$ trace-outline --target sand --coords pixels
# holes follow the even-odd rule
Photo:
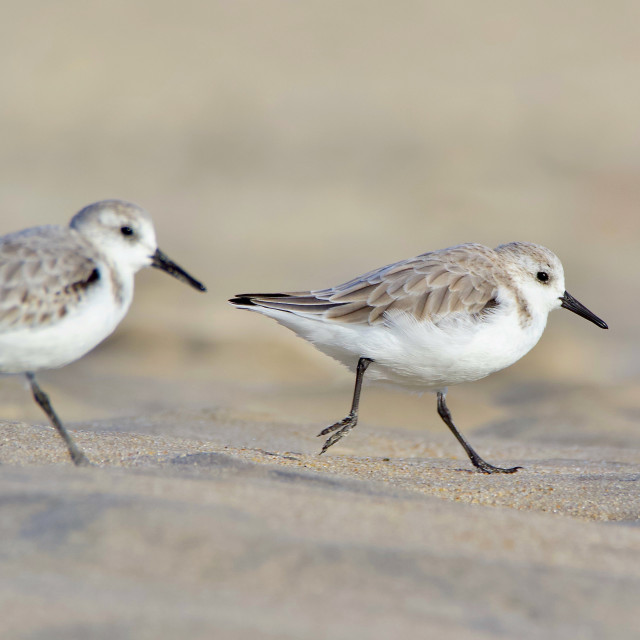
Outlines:
[[[381,427],[364,423],[331,452],[319,457],[318,424],[278,419],[224,404],[73,424],[74,436],[95,465],[88,469],[74,469],[52,428],[15,422],[0,425],[0,495],[2,636],[10,638],[174,638],[181,633],[193,638],[370,638],[443,636],[449,638],[635,638],[640,632],[636,609],[640,594],[640,448],[531,442],[540,429],[525,425],[529,438],[490,435],[490,430],[472,430],[470,440],[493,463],[525,467],[515,475],[489,476],[476,473],[444,426],[440,431]],[[125,393],[144,381],[112,379],[111,393]],[[101,364],[96,357],[84,365],[84,382],[91,383],[91,366]],[[72,383],[70,373],[57,375]],[[147,394],[159,391],[148,383]]]
[[[0,29],[0,234],[33,225],[64,223],[84,205],[109,196],[135,201],[152,212],[161,249],[209,287],[205,296],[152,269],[137,275],[134,305],[113,336],[86,358],[62,370],[39,374],[39,381],[95,466],[76,470],[20,380],[0,379],[0,637],[4,640],[236,639],[519,638],[639,638],[640,566],[640,294],[640,150],[638,140],[640,44],[636,3],[630,2],[372,2],[368,0],[234,0],[59,2],[5,3]],[[488,462],[525,467],[513,477],[477,475],[436,414],[434,399],[365,386],[358,428],[321,458],[318,431],[347,413],[353,376],[266,318],[233,309],[225,301],[238,292],[325,288],[387,263],[469,240],[492,246],[515,240],[538,242],[553,249],[564,263],[567,290],[611,326],[607,333],[565,311],[553,312],[540,345],[513,367],[476,383],[449,390],[448,403],[459,428]]]

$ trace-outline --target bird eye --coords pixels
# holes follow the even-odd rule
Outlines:
[[[549,278],[549,276],[547,272],[539,271],[536,276],[539,281],[544,283],[548,282]]]
[[[122,226],[120,230],[123,236],[132,236],[134,233],[133,229],[129,226]]]

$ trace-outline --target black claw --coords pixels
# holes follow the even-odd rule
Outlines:
[[[318,455],[323,455],[327,450],[336,441],[332,441],[332,438],[329,438],[324,444],[321,450]]]
[[[328,427],[319,434],[317,435],[325,435],[332,431],[338,430],[326,440],[319,455],[321,455],[327,451],[327,449],[336,443],[342,438],[349,433],[350,430],[357,424],[357,420],[353,416],[349,416],[337,423]]]
[[[358,411],[360,392],[362,383],[362,379],[367,368],[372,361],[367,358],[361,357],[358,362],[351,411],[345,418],[338,422],[323,429],[317,436],[323,436],[335,431],[335,433],[325,442],[319,455],[325,453],[327,449],[337,442],[356,426],[358,418]]]
[[[479,471],[486,474],[499,473],[506,474],[510,474],[514,473],[523,468],[523,467],[518,466],[510,468],[503,468],[492,465],[483,461],[472,461],[473,463]]]
[[[63,425],[53,409],[48,396],[38,385],[32,372],[27,372],[26,376],[31,385],[33,397],[39,406],[43,409],[50,421],[64,441],[71,459],[76,466],[90,466],[91,464],[87,457],[81,451]]]
[[[88,467],[93,465],[90,461],[81,451],[78,451],[70,454],[72,460],[75,465],[81,467]]]
[[[334,424],[327,427],[320,432],[316,437],[320,437],[337,430],[349,424],[354,420],[354,416],[350,415],[341,420]]]
[[[509,474],[514,473],[523,467],[518,466],[510,468],[505,468],[497,467],[486,462],[479,456],[458,430],[453,422],[451,414],[446,404],[444,392],[437,392],[437,406],[439,415],[464,449],[473,465],[481,472],[486,474],[497,473],[504,473]]]

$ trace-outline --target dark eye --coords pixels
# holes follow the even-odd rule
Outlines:
[[[536,276],[539,281],[544,283],[548,282],[549,278],[549,276],[547,272],[539,271]]]
[[[134,233],[133,229],[129,226],[122,226],[120,230],[123,236],[132,236]]]

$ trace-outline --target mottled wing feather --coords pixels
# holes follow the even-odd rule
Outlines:
[[[429,253],[384,267],[330,289],[290,294],[246,294],[232,301],[241,304],[245,299],[249,304],[287,311],[306,316],[320,316],[331,321],[364,324],[377,324],[385,321],[385,314],[400,311],[413,315],[417,320],[437,322],[450,314],[478,315],[496,306],[498,284],[494,275],[494,251],[475,243]]]
[[[0,332],[51,324],[65,316],[81,297],[99,278],[95,257],[90,247],[61,227],[42,227],[0,237]]]

